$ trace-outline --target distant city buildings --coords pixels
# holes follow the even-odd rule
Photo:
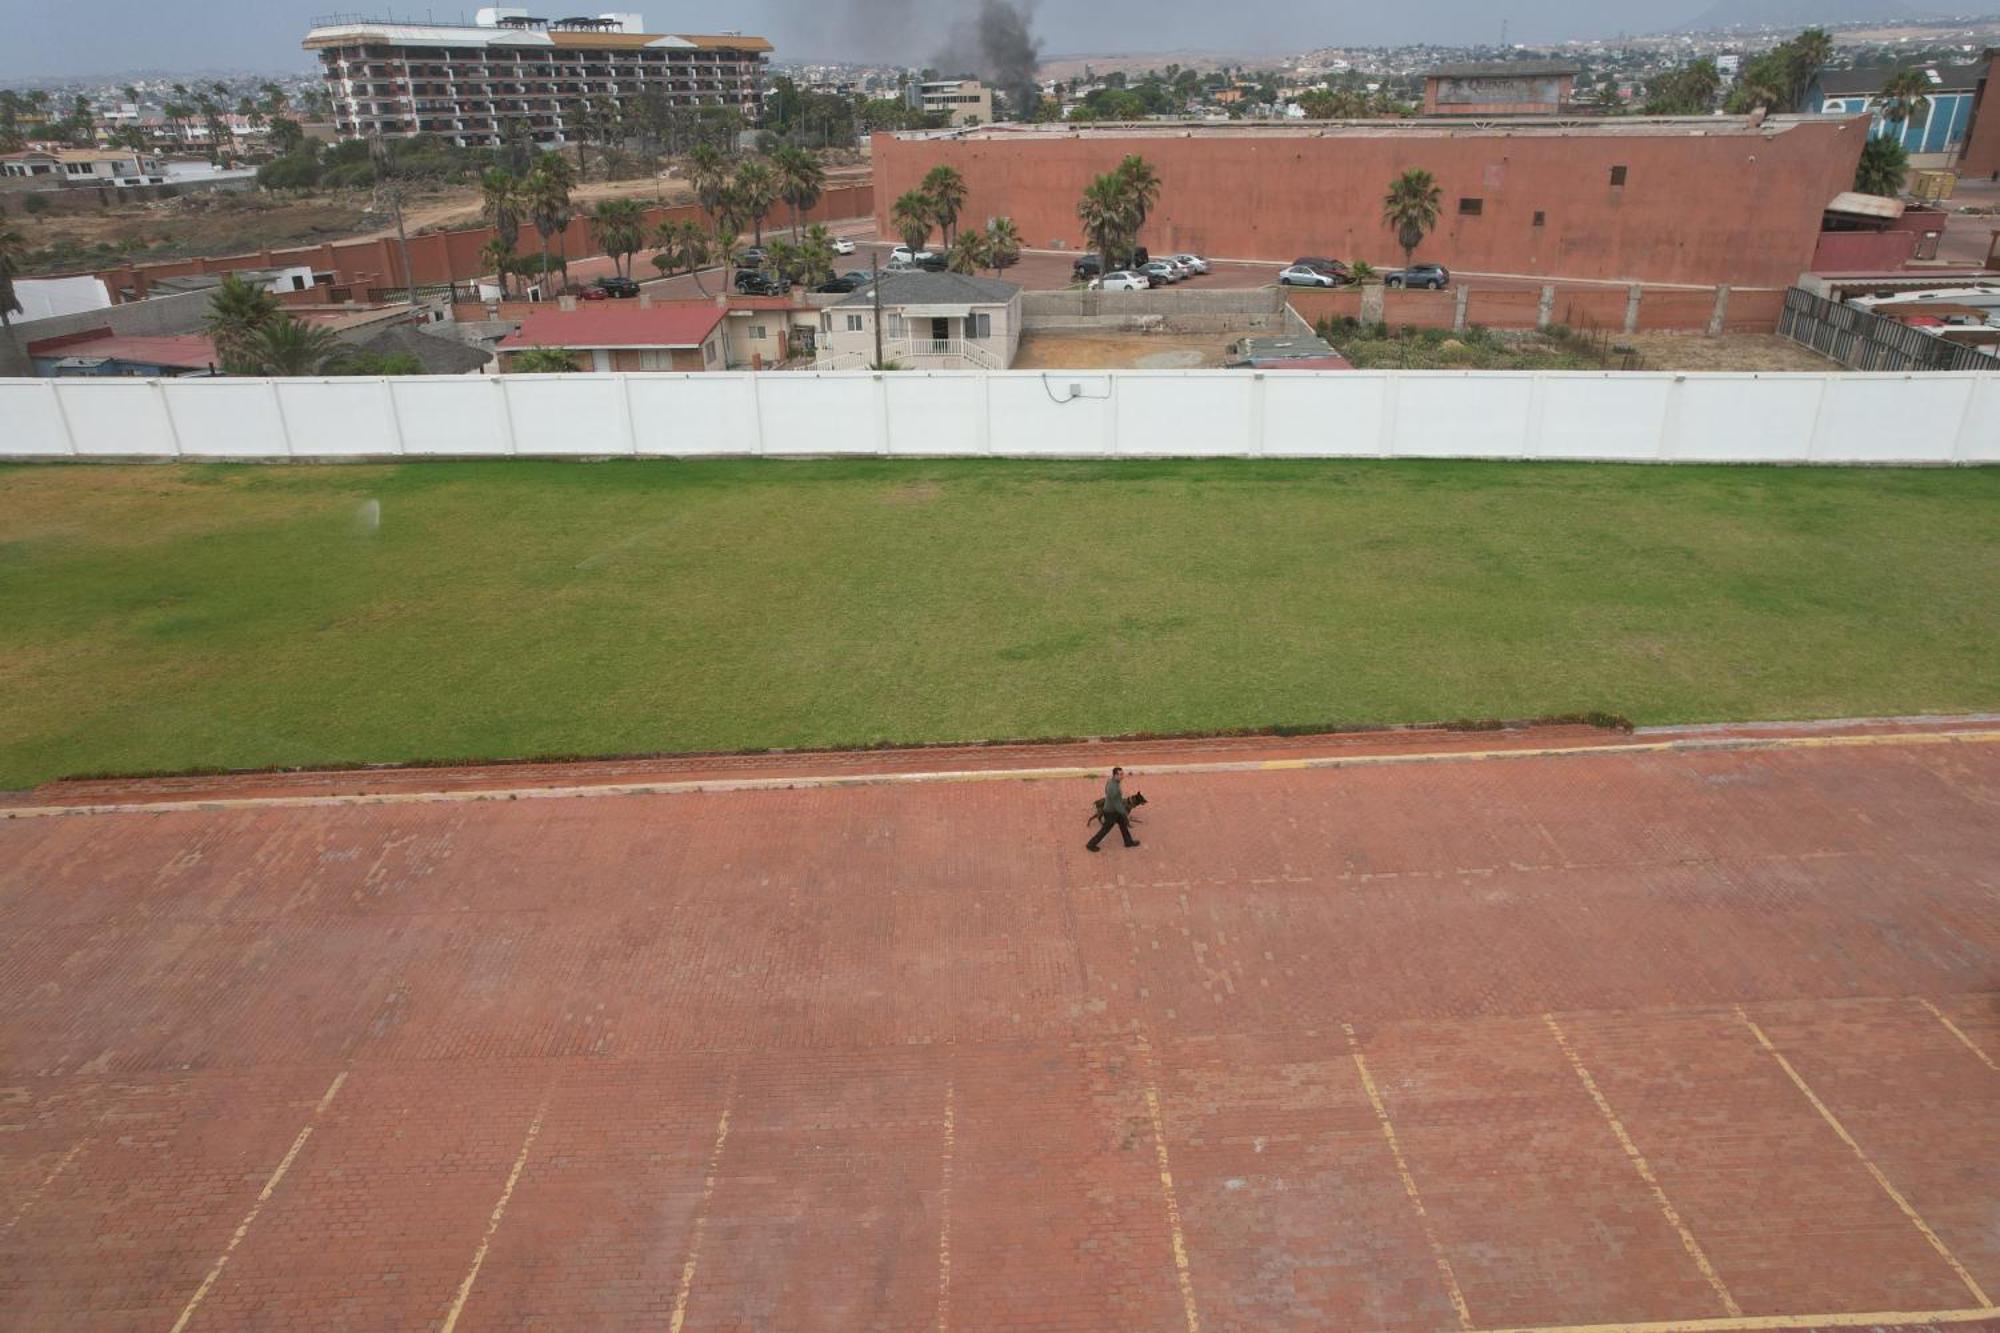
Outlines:
[[[953,79],[912,84],[907,95],[910,105],[927,113],[948,116],[951,127],[992,124],[994,117],[993,92],[979,81]]]
[[[484,8],[470,26],[355,20],[313,27],[303,46],[319,55],[341,138],[439,136],[463,147],[494,147],[517,135],[542,144],[567,143],[585,132],[587,118],[626,108],[652,93],[676,108],[728,108],[754,122],[758,117],[770,42],[744,34],[676,35],[646,33],[640,14],[614,13],[591,18],[542,19],[516,8]]]
[[[1554,115],[1574,103],[1579,67],[1573,64],[1526,61],[1495,61],[1444,65],[1425,71],[1423,109],[1425,115]]]

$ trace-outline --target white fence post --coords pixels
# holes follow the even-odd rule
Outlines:
[[[618,390],[618,411],[626,442],[626,454],[636,457],[638,453],[638,442],[631,398],[631,375],[622,373],[617,376]]]
[[[764,417],[760,391],[761,375],[746,372],[740,377],[749,398],[752,426],[751,454],[762,457],[767,451],[764,424]]]
[[[1251,457],[1265,457],[1268,451],[1268,443],[1265,438],[1266,414],[1267,376],[1263,371],[1254,371],[1250,380],[1248,437],[1246,443],[1247,454]]]
[[[393,380],[385,375],[378,381],[387,406],[387,415],[393,429],[395,441],[395,456],[405,458],[408,454],[407,440],[403,428],[398,401],[395,393]],[[503,399],[502,410],[504,416],[506,409]]]
[[[1106,401],[1104,437],[1104,455],[1115,459],[1121,456],[1119,398],[1121,390],[1121,379],[1116,373],[1109,373],[1105,378],[1109,390]]]
[[[280,428],[286,458],[295,457],[290,425],[283,399],[276,378],[266,381]]]
[[[511,404],[506,387],[507,381],[505,375],[495,375],[492,379],[496,398],[499,427],[506,454],[511,457],[518,455],[518,439],[512,417]],[[403,444],[399,427],[398,436],[399,448]]]
[[[1399,387],[1400,381],[1384,374],[1381,378],[1383,399],[1378,453],[1380,457],[1389,458],[1397,456],[1397,426]]]
[[[979,450],[982,457],[991,457],[993,453],[992,389],[993,375],[988,373],[977,377],[980,389],[979,430]]]
[[[158,405],[166,426],[173,450],[173,456],[177,458],[184,456],[184,449],[172,408],[171,400],[166,388],[166,381],[155,379],[150,382],[154,392],[154,398]]]
[[[73,428],[57,387],[59,382],[56,378],[45,381],[58,423],[62,426],[64,451],[71,456],[76,456],[78,449]]]

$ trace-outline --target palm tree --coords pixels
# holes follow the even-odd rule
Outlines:
[[[835,257],[833,234],[822,224],[816,224],[806,231],[799,248],[802,278],[808,285],[815,286],[832,278]]]
[[[483,265],[491,268],[497,275],[503,300],[508,298],[509,290],[508,280],[515,258],[514,249],[496,234],[482,249],[480,257]]]
[[[988,262],[996,274],[1018,262],[1023,248],[1018,228],[1011,217],[1001,217],[992,221],[986,230],[988,246]]]
[[[24,312],[15,289],[15,279],[24,263],[27,250],[25,238],[12,228],[0,227],[0,338],[4,338],[9,345],[7,351],[10,359],[19,360],[18,354],[12,345],[11,315]]]
[[[548,155],[544,155],[544,161],[532,171],[524,184],[525,201],[533,224],[541,239],[542,276],[545,297],[550,274],[549,239],[564,233],[572,215],[569,186],[561,179],[561,174],[549,171]]]
[[[959,234],[950,246],[948,258],[949,267],[952,272],[968,275],[973,275],[990,264],[992,253],[991,242],[984,231],[974,228]]]
[[[504,257],[512,257],[517,247],[523,210],[526,203],[523,183],[506,169],[496,167],[485,172],[481,179],[483,214],[495,231],[495,243]],[[506,290],[506,270],[501,265],[500,273],[503,296]]]
[[[1807,28],[1789,44],[1788,70],[1790,81],[1788,106],[1795,112],[1802,107],[1807,90],[1834,52],[1834,43],[1829,33],[1820,27]]]
[[[1861,193],[1894,198],[1901,195],[1909,168],[1909,154],[1898,138],[1880,137],[1868,141],[1864,147],[1858,164],[1854,188]]]
[[[248,345],[247,352],[256,373],[274,376],[300,376],[316,374],[341,349],[331,329],[281,314],[262,326]]]
[[[1102,258],[1102,272],[1109,273],[1114,266],[1113,254],[1124,254],[1132,235],[1129,197],[1124,183],[1115,172],[1096,177],[1086,189],[1077,208],[1086,238]]]
[[[1438,222],[1441,192],[1428,170],[1410,169],[1394,180],[1384,200],[1383,222],[1396,233],[1398,245],[1404,250],[1406,266],[1413,261],[1414,252]]]
[[[712,222],[719,221],[719,207],[729,187],[728,160],[721,150],[710,144],[700,143],[688,154],[687,177],[694,192],[698,206],[709,216]]]
[[[708,234],[700,224],[690,219],[671,219],[662,223],[655,235],[654,242],[659,251],[651,262],[665,277],[685,270],[690,273],[705,300],[709,295],[701,280],[701,270],[709,262],[711,254]]]
[[[1901,69],[1885,83],[1881,91],[1879,104],[1883,120],[1898,126],[1927,112],[1931,104],[1928,93],[1932,85],[1924,71],[1916,68]]]
[[[936,201],[921,191],[910,191],[901,196],[891,208],[891,221],[898,235],[912,251],[921,250],[928,241],[935,221],[934,210]]]
[[[508,369],[510,373],[529,374],[575,373],[578,368],[570,352],[564,349],[547,347],[533,347],[513,354]]]
[[[645,243],[644,212],[640,202],[630,199],[613,199],[598,203],[592,214],[600,245],[613,260],[616,271],[625,276],[630,276],[630,259]]]
[[[787,146],[774,155],[772,160],[777,172],[780,196],[792,207],[794,240],[799,237],[803,224],[803,214],[818,203],[824,192],[826,180],[825,171],[815,156],[803,148]]]
[[[1131,217],[1130,234],[1135,243],[1161,193],[1161,182],[1153,167],[1140,156],[1130,155],[1122,161],[1116,173],[1122,184]]]
[[[279,303],[267,289],[230,274],[225,276],[212,294],[204,328],[213,341],[223,369],[231,373],[254,373],[256,364],[251,352],[259,333],[280,315]]]
[[[754,230],[754,243],[761,246],[763,242],[762,225],[764,218],[779,197],[779,185],[777,177],[768,163],[760,159],[753,159],[742,164],[736,171],[733,188],[744,212],[743,220],[749,222]]]
[[[947,246],[955,239],[958,219],[968,198],[968,187],[958,171],[948,166],[938,166],[929,171],[920,185],[920,192],[933,202],[932,216],[942,229]]]

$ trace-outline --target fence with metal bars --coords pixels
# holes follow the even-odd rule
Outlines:
[[[1857,371],[2000,371],[2000,359],[1978,350],[1862,310],[1831,301],[1795,287],[1787,291],[1779,326],[1779,334]]]
[[[470,302],[479,300],[479,291],[477,282],[458,283],[417,284],[414,288],[418,304],[434,303]],[[373,287],[367,289],[367,299],[373,304],[400,304],[409,302],[411,289],[407,286]]]

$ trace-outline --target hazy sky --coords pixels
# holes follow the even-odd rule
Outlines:
[[[1498,39],[1503,18],[1512,40],[1532,42],[1668,28],[1706,10],[1712,0],[1407,0],[1392,5],[1348,0],[1259,0],[1251,4],[1219,4],[1212,0],[1040,0],[1034,22],[1046,54],[1207,50],[1282,53],[1330,44],[1420,41],[1467,44]],[[478,5],[378,0],[0,0],[0,79],[105,72],[130,69],[311,69],[298,44],[312,17],[346,5],[370,14],[457,20]],[[640,11],[652,31],[748,31],[771,37],[781,58],[875,58],[920,61],[936,50],[954,11],[974,6],[974,0],[603,0],[596,3],[529,4],[530,12],[552,17],[620,8]]]

